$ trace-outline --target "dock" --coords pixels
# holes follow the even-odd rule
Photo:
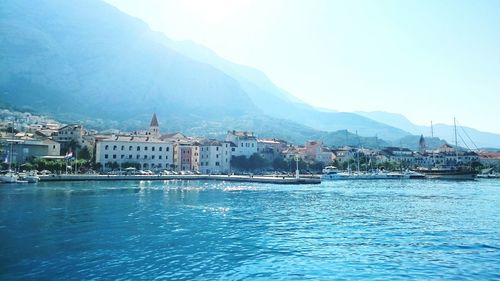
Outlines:
[[[63,181],[121,181],[125,180],[146,181],[177,180],[207,180],[220,181],[243,182],[262,183],[295,185],[298,184],[320,184],[322,180],[318,177],[299,177],[298,179],[294,177],[259,176],[235,175],[87,175],[64,174],[60,175],[46,175],[40,176],[40,182]]]

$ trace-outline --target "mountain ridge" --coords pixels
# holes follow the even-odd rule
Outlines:
[[[406,131],[356,114],[317,109],[299,100],[277,86],[261,71],[227,61],[208,48],[187,42],[178,44],[160,33],[154,32],[143,21],[125,14],[118,9],[100,0],[79,1],[75,0],[7,0],[0,3],[0,69],[6,70],[0,73],[0,103],[22,109],[43,113],[69,121],[84,120],[87,124],[134,129],[143,127],[149,119],[152,112],[156,112],[165,129],[170,130],[184,128],[187,133],[205,133],[214,135],[229,129],[253,130],[266,136],[272,132],[277,137],[299,142],[315,138],[328,142],[341,144],[342,133],[337,130],[348,129],[352,134],[355,130],[369,142],[383,138],[393,142],[410,134]],[[190,43],[192,51],[185,50]]]
[[[485,132],[473,128],[457,125],[458,145],[465,147],[472,149],[481,148],[500,148],[500,134]],[[415,135],[423,134],[425,136],[431,136],[431,126],[426,126],[416,125],[403,115],[398,113],[394,113],[381,111],[363,112],[356,112],[356,113],[364,116],[393,126],[409,132]],[[446,124],[437,123],[433,125],[433,136],[446,140],[449,143],[454,144],[455,141],[454,126]]]

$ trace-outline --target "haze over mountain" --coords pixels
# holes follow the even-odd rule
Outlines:
[[[500,135],[493,133],[479,131],[473,128],[462,126],[459,123],[457,127],[458,145],[464,147],[468,147],[471,149],[482,148],[498,148],[500,145]],[[378,111],[371,112],[355,112],[358,114],[403,130],[415,135],[423,134],[425,136],[431,136],[431,130],[430,126],[423,126],[415,125],[404,116],[400,114]],[[454,126],[443,124],[433,124],[433,136],[446,140],[449,144],[454,144],[455,141]]]
[[[229,62],[208,49],[190,42],[175,42],[158,33],[151,31],[145,23],[121,12],[116,8],[98,0],[79,1],[75,0],[8,0],[0,2],[0,102],[6,106],[48,114],[64,121],[81,121],[100,128],[113,127],[123,129],[136,129],[146,126],[153,111],[157,113],[164,131],[178,130],[194,134],[219,135],[230,129],[252,130],[264,137],[273,136],[299,142],[309,139],[322,139],[328,144],[342,144],[346,133],[330,131],[348,129],[347,139],[355,139],[354,131],[372,138],[360,138],[357,142],[374,145],[388,144],[380,139],[395,141],[410,134],[404,130],[357,114],[317,109],[297,99],[275,85],[261,71]]]
[[[378,135],[383,138],[395,139],[408,133],[354,114],[321,112],[295,99],[275,86],[261,72],[232,64],[215,56],[211,58],[198,56],[198,61],[180,54],[167,38],[151,31],[143,22],[127,15],[101,1],[64,1],[60,0],[40,1],[9,1],[1,2],[1,68],[0,85],[2,103],[70,119],[108,119],[112,121],[126,121],[127,126],[139,125],[136,120],[147,120],[153,110],[164,120],[179,120],[188,127],[196,126],[199,121],[222,120],[226,118],[251,118],[264,115],[292,120],[322,130],[333,130],[347,128],[352,131],[358,130],[361,135]]]

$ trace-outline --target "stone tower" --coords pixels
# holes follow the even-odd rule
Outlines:
[[[151,121],[149,130],[149,134],[154,137],[160,137],[160,133],[159,126],[156,114],[157,113],[153,113],[153,115]]]
[[[419,153],[423,155],[424,154],[426,153],[426,149],[427,149],[425,140],[422,134],[419,141]]]

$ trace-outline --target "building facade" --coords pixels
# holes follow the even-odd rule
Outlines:
[[[226,137],[226,141],[234,143],[236,146],[233,156],[244,156],[248,158],[254,154],[254,153],[258,153],[258,144],[257,139],[253,132],[238,131],[232,130],[234,131],[228,131]]]
[[[164,169],[168,169],[172,168],[173,160],[173,147],[172,143],[167,142],[148,136],[137,136],[131,135],[117,136],[113,135],[108,138],[96,141],[96,162],[101,164],[104,169],[108,168],[115,162],[121,166],[126,163],[139,165],[141,169],[149,169],[153,170]]]

